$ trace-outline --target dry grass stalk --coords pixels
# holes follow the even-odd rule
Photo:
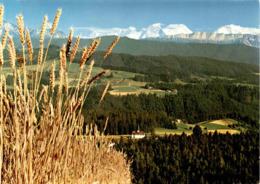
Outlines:
[[[15,69],[15,62],[16,56],[15,55],[15,51],[13,51],[13,48],[11,44],[9,43],[8,47],[10,62],[10,64],[13,70]]]
[[[18,25],[19,34],[20,38],[20,41],[23,46],[25,45],[24,32],[24,27],[23,16],[21,13],[20,15],[16,17]]]
[[[4,63],[3,49],[1,42],[0,45],[0,66],[1,68]]]
[[[69,85],[68,79],[68,75],[66,71],[64,76],[65,80],[64,82],[65,90],[65,94],[68,95],[68,87],[69,89],[68,85]]]
[[[62,60],[60,58],[60,62],[59,75],[59,79],[58,90],[58,94],[62,94],[63,81],[64,75],[64,69],[62,64]]]
[[[38,65],[41,65],[43,58],[43,50],[44,52],[43,44],[40,44],[40,46],[38,56]]]
[[[49,83],[50,83],[52,93],[54,93],[55,83],[55,71],[56,63],[55,60],[52,64],[52,69],[51,70]]]
[[[42,87],[42,91],[39,97],[35,91],[39,89],[35,85],[34,89],[25,91],[21,86],[21,78],[20,73],[16,74],[16,69],[15,65],[16,55],[12,39],[10,37],[8,47],[10,62],[14,72],[14,77],[13,91],[7,96],[5,90],[3,75],[1,75],[2,81],[1,103],[4,111],[1,123],[6,126],[0,129],[0,136],[1,140],[0,145],[0,179],[1,183],[76,183],[80,184],[89,183],[131,183],[130,164],[126,160],[126,155],[115,150],[111,145],[111,140],[100,136],[96,126],[88,125],[88,131],[83,133],[84,119],[78,110],[83,104],[87,95],[85,89],[82,91],[76,90],[70,95],[61,95],[62,91],[64,75],[66,84],[68,74],[65,69],[62,58],[60,61],[59,78],[58,88],[56,92],[54,87],[55,75],[55,64],[52,65],[50,80],[50,85]],[[88,84],[91,84],[109,70],[105,71],[95,76]],[[70,105],[64,105],[63,96],[68,99]],[[88,72],[90,74],[94,61],[91,61]],[[53,92],[52,94],[48,94],[48,87]],[[62,53],[62,57],[67,55]],[[57,97],[53,93],[57,92]]]
[[[6,80],[4,75],[2,75],[2,91],[4,94],[8,94],[6,92]]]
[[[4,9],[4,5],[2,4],[0,8],[0,28],[3,24],[3,19]]]
[[[102,76],[106,74],[105,73],[109,72],[111,70],[104,70],[104,71],[98,74],[91,79],[88,83],[89,84],[91,84]]]
[[[90,60],[89,59],[93,54],[99,45],[101,40],[101,37],[95,41],[95,43],[90,52],[88,52],[88,56],[87,56],[86,60]]]
[[[5,48],[8,34],[8,29],[5,29],[5,30],[2,40],[2,44],[4,50]]]
[[[85,65],[87,60],[88,60],[89,57],[90,59],[90,55],[92,51],[96,44],[97,40],[95,39],[93,39],[89,47],[88,48],[87,50],[86,47],[84,47],[82,55],[80,64],[81,68],[82,70],[84,66]]]
[[[70,62],[72,62],[74,60],[75,56],[76,55],[80,40],[80,36],[78,36],[74,46],[73,49],[72,53],[70,57]]]
[[[12,37],[9,37],[9,42],[11,50],[15,59],[16,59],[16,52],[14,44]]]
[[[72,41],[73,29],[71,28],[67,43],[66,50],[66,56],[67,58],[70,53]]]
[[[61,12],[63,10],[59,9],[58,8],[56,16],[53,22],[51,31],[51,35],[53,35],[55,32],[60,18]]]
[[[33,53],[33,48],[30,36],[29,30],[27,28],[26,31],[26,44],[27,42],[28,53],[30,61],[32,61]]]
[[[40,44],[43,44],[45,34],[46,30],[46,25],[48,18],[47,14],[44,18],[43,23],[41,28],[40,39],[39,40]]]
[[[64,71],[66,71],[66,50],[65,45],[63,45],[62,50],[60,52],[60,62],[62,66]]]
[[[79,84],[79,89],[81,89],[88,81],[90,77],[94,63],[94,58],[90,63],[87,73],[83,79],[80,85]]]
[[[112,43],[108,49],[107,50],[104,57],[105,58],[109,55],[114,47],[117,43],[120,38],[121,37],[117,37]]]
[[[105,87],[102,93],[99,103],[101,103],[103,99],[104,98],[106,93],[107,93],[107,91],[110,85],[110,82],[108,82]]]
[[[18,87],[21,91],[22,89],[22,85],[21,76],[19,70],[17,72],[17,79]]]

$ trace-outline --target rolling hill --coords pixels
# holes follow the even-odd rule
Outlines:
[[[162,42],[142,40],[136,40],[123,37],[119,41],[113,50],[113,52],[118,53],[124,53],[134,55],[143,55],[156,56],[167,55],[190,56],[195,56],[206,57],[219,60],[223,60],[254,64],[259,65],[259,50],[260,49],[240,44],[227,44],[229,45],[221,44],[212,44],[204,43],[206,44],[194,43],[182,43],[166,42]],[[106,50],[115,38],[114,36],[105,36],[107,37],[102,37],[100,47],[99,45],[98,50]],[[67,43],[67,39],[53,39],[52,44],[60,46]],[[92,40],[88,39],[81,39],[80,43],[80,47],[88,46]],[[39,43],[38,39],[32,39],[33,44],[34,48],[39,47]],[[15,39],[16,46],[20,47],[19,39]],[[43,45],[47,46],[48,40],[46,39]],[[74,38],[73,43],[74,45],[75,40]]]

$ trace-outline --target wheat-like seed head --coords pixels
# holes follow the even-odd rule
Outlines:
[[[39,44],[43,44],[45,34],[46,30],[46,25],[48,18],[47,14],[44,18],[43,23],[41,29],[40,38],[39,42],[41,43]]]
[[[90,45],[86,51],[85,52],[82,58],[82,62],[84,62],[85,63],[89,57],[90,54],[93,49],[93,48],[95,45],[97,40],[95,39],[93,39]]]
[[[0,28],[3,24],[3,19],[4,9],[4,5],[2,4],[0,8]]]
[[[6,93],[6,80],[4,75],[2,75],[2,90],[5,95]]]
[[[6,29],[2,39],[2,44],[4,50],[5,48],[8,34],[8,29]]]
[[[67,58],[70,53],[72,40],[73,30],[72,28],[71,28],[67,43],[66,50],[66,56]]]
[[[114,47],[117,43],[120,37],[117,37],[112,43],[108,49],[107,50],[104,57],[105,58],[109,55]]]
[[[52,64],[52,69],[51,70],[49,83],[50,83],[52,93],[54,93],[55,83],[55,69],[56,63],[55,60]]]
[[[83,70],[85,62],[84,60],[85,54],[86,56],[87,49],[88,48],[84,47],[82,53],[80,64],[80,70]]]
[[[101,77],[101,76],[106,75],[104,74],[108,72],[111,70],[104,70],[104,71],[98,74],[91,79],[88,83],[89,84],[93,83],[95,81]]]
[[[94,58],[90,63],[87,73],[83,79],[79,87],[80,90],[88,81],[90,77],[94,63]]]
[[[30,61],[32,61],[33,52],[33,48],[30,36],[29,30],[26,28],[26,39],[27,45],[29,56]]]
[[[66,54],[65,56],[66,52],[65,46],[64,44],[61,50],[60,49],[59,55],[60,59],[59,57],[60,65],[61,68],[62,66],[63,70],[66,70]]]
[[[65,80],[64,82],[65,90],[65,94],[68,95],[68,84],[69,86],[68,81],[68,74],[66,71],[64,76]]]
[[[48,86],[44,85],[42,85],[43,87],[44,94],[43,92],[44,98],[44,102],[46,103],[48,100]]]
[[[101,102],[105,96],[106,93],[110,85],[110,83],[109,81],[106,85],[105,89],[104,89],[99,102],[100,104]]]
[[[24,95],[23,95],[21,90],[17,85],[16,87],[17,91],[22,100],[23,103],[27,103],[26,102]],[[20,110],[19,109],[19,111],[20,111]]]
[[[70,61],[71,63],[74,59],[79,45],[80,40],[80,36],[78,36],[74,46],[73,49],[72,53],[70,57]]]
[[[61,12],[63,10],[59,9],[58,8],[57,13],[55,19],[54,19],[51,31],[51,34],[52,36],[55,32],[60,18]]]
[[[1,68],[4,63],[3,50],[2,44],[0,42],[0,66]]]
[[[20,90],[24,89],[22,87],[21,75],[19,70],[17,70],[17,80],[18,86],[20,89]]]
[[[101,36],[100,38],[96,40],[94,45],[91,50],[88,54],[87,58],[85,59],[88,60],[90,58],[95,51],[99,45],[101,40]]]
[[[20,41],[22,45],[25,45],[24,32],[24,27],[23,16],[21,13],[18,18],[18,16],[16,17],[18,25],[19,34],[20,38]]]
[[[58,90],[58,94],[61,94],[62,92],[63,82],[64,74],[63,76],[64,72],[64,71],[63,67],[60,67],[59,72],[59,79]]]
[[[8,51],[9,51],[10,64],[13,70],[14,68],[15,70],[15,65],[16,55],[13,42],[12,37],[9,37]]]
[[[77,109],[81,103],[84,97],[84,93],[83,93],[78,100],[74,106],[72,110],[72,113],[74,113]]]
[[[16,52],[14,44],[13,39],[12,37],[9,37],[9,43],[11,47],[11,49],[13,53],[15,60],[16,58]]]
[[[40,46],[38,56],[38,65],[41,65],[43,58],[43,44],[40,44]]]

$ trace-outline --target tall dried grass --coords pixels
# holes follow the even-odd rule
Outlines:
[[[45,27],[44,22],[40,40],[40,51],[38,57],[36,76],[35,80],[31,79],[31,90],[27,85],[27,77],[26,73],[29,63],[26,63],[26,57],[31,57],[33,50],[30,40],[28,31],[26,30],[27,44],[29,56],[25,55],[25,44],[23,19],[22,14],[17,18],[21,43],[23,46],[23,65],[16,65],[17,58],[13,40],[10,36],[8,47],[10,62],[13,72],[13,91],[6,92],[5,78],[2,72],[3,66],[1,64],[1,85],[0,96],[1,100],[0,129],[0,183],[99,183],[131,183],[130,164],[123,153],[115,150],[111,141],[104,136],[104,132],[100,133],[95,125],[90,124],[84,128],[84,118],[80,113],[84,102],[91,86],[96,80],[107,72],[106,70],[98,74],[89,80],[90,74],[95,61],[92,61],[89,67],[87,76],[81,79],[81,74],[78,79],[81,85],[76,86],[76,90],[71,89],[69,94],[68,75],[66,64],[67,60],[75,57],[68,57],[65,47],[61,50],[60,66],[59,71],[58,87],[55,87],[55,60],[50,74],[50,82],[49,86],[43,86],[40,94],[38,91],[41,81],[42,72],[51,40],[50,40],[44,55],[43,50],[43,44]],[[99,44],[100,39],[94,41],[88,51],[83,52],[83,65],[91,56]],[[51,38],[54,34],[61,14],[61,9],[59,9],[52,27]],[[3,65],[3,48],[0,42],[0,61]],[[78,46],[79,38],[72,53],[75,55]],[[20,74],[24,76],[24,80],[22,81]],[[65,89],[63,93],[63,83],[65,83]],[[84,90],[79,90],[79,87],[84,87]],[[43,21],[47,20],[47,15]],[[105,91],[101,98],[103,99]]]

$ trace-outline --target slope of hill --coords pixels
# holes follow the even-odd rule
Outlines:
[[[160,42],[154,41],[139,40],[135,40],[124,37],[119,40],[119,41],[113,50],[113,52],[120,53],[125,53],[135,55],[148,55],[153,56],[168,55],[191,56],[198,56],[211,58],[221,60],[227,60],[231,61],[247,63],[252,64],[259,64],[259,50],[256,48],[238,44],[227,45],[211,44],[187,43]],[[100,46],[99,44],[98,50],[106,50],[115,38],[114,36],[103,37]],[[67,39],[55,39],[51,42],[56,45],[61,46],[67,42]],[[80,43],[80,47],[87,46],[90,44],[91,40],[89,39],[81,39]],[[39,43],[38,39],[32,39],[33,44],[34,48],[39,47]],[[21,47],[21,44],[19,43],[19,39],[16,39],[16,46]],[[43,45],[47,46],[48,39],[46,39]],[[73,45],[75,41],[73,38]]]
[[[214,76],[230,78],[235,79],[239,81],[243,81],[251,83],[258,84],[258,77],[255,73],[259,73],[259,67],[256,65],[247,64],[228,61],[224,61],[201,57],[187,56],[177,56],[173,55],[163,56],[137,56],[126,54],[122,54],[112,53],[105,61],[102,66],[106,68],[135,72],[136,73],[141,73],[151,75],[155,75],[163,77],[168,79],[172,77],[177,78],[186,79],[193,76],[202,77],[210,77]],[[97,65],[102,59],[105,53],[101,52],[97,52],[94,56]],[[78,53],[75,58],[75,62],[80,62],[81,53]]]

